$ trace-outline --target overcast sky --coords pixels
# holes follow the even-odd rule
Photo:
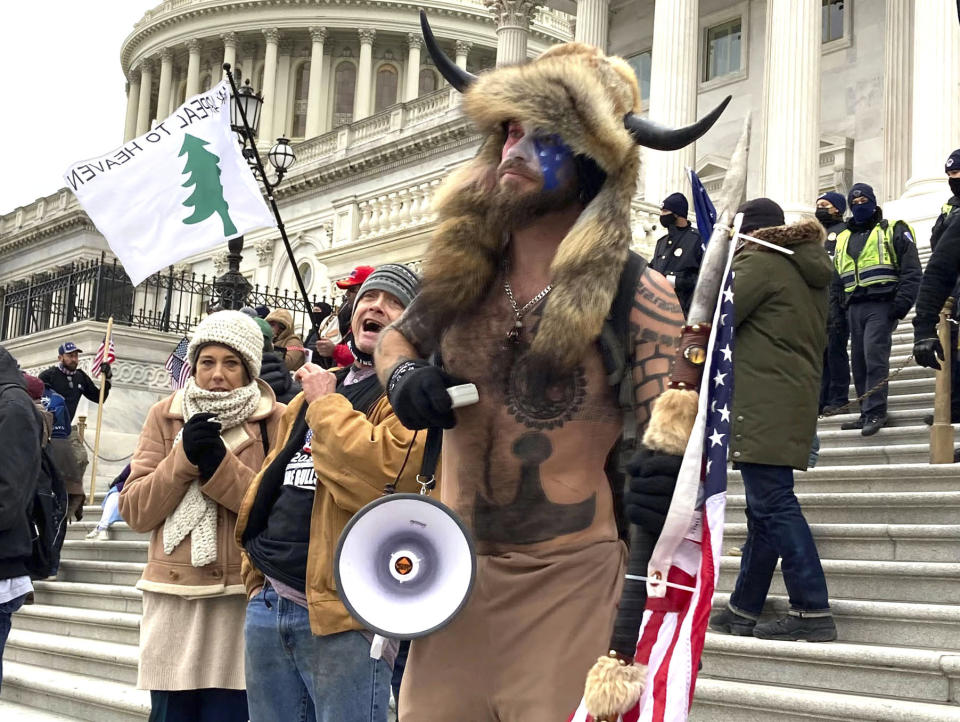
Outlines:
[[[146,10],[161,3],[157,0],[0,0],[0,25],[5,31],[0,47],[0,91],[6,96],[0,103],[0,135],[4,140],[5,175],[0,185],[0,215],[59,190],[63,186],[62,173],[72,162],[99,155],[122,143],[126,107],[125,82],[120,63],[120,45]]]

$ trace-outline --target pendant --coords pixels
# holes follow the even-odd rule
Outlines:
[[[513,327],[506,335],[506,341],[503,347],[507,350],[515,349],[519,345],[522,326],[522,322],[517,318]]]

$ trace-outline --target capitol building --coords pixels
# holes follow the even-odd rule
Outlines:
[[[637,72],[648,117],[674,127],[690,124],[731,94],[733,100],[718,122],[697,144],[675,152],[644,151],[639,191],[633,205],[635,248],[647,255],[663,230],[657,227],[659,201],[674,191],[691,192],[686,168],[694,168],[716,200],[734,146],[748,114],[751,121],[747,197],[766,195],[778,201],[792,217],[811,212],[817,195],[862,181],[873,185],[887,215],[914,222],[921,245],[948,192],[942,161],[960,142],[960,39],[955,4],[947,0],[821,0],[551,0],[427,0],[421,3],[306,0],[166,0],[147,12],[120,43],[120,62],[127,79],[124,136],[117,144],[147,132],[189,97],[217,84],[225,61],[264,98],[257,143],[264,153],[280,137],[289,138],[297,159],[276,194],[298,266],[310,296],[335,298],[334,282],[360,263],[420,262],[433,225],[431,198],[446,174],[476,152],[479,138],[459,110],[459,94],[445,82],[424,47],[417,10],[424,7],[442,48],[457,65],[472,73],[534,57],[553,44],[577,40],[625,57]],[[155,397],[169,388],[162,364],[169,350],[217,299],[213,281],[229,268],[227,247],[187,259],[134,289],[68,188],[0,214],[0,338],[27,368],[49,364],[58,339],[68,335],[95,351],[107,316],[114,315],[119,335],[131,338],[118,382]],[[255,288],[251,301],[294,308],[303,323],[293,271],[275,228],[251,233],[245,237],[238,270]]]

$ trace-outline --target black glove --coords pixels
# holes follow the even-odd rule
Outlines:
[[[217,421],[211,421],[216,415],[212,413],[200,413],[192,416],[182,429],[182,442],[185,455],[190,462],[197,466],[203,479],[208,479],[213,476],[226,454],[226,448],[220,436],[221,424]]]
[[[944,352],[940,340],[936,337],[932,337],[916,340],[913,349],[913,353],[916,363],[921,366],[933,369],[940,370],[941,366],[940,361],[944,360]]]
[[[437,427],[448,429],[454,427],[456,423],[451,400],[446,388],[465,382],[422,360],[402,361],[394,370],[387,385],[387,395],[393,409],[401,423],[409,429],[415,430]]]
[[[634,457],[627,465],[629,476],[628,488],[625,494],[624,501],[627,516],[631,522],[646,530],[655,537],[659,537],[664,525],[675,488],[683,457],[641,450]]]
[[[112,377],[112,369],[110,363],[106,362],[102,362],[100,368],[103,375],[109,381]]]

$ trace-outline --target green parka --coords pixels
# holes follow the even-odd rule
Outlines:
[[[734,261],[734,298],[736,326],[734,348],[734,392],[730,449],[730,461],[786,466],[805,471],[816,426],[828,308],[828,289],[833,273],[831,261],[823,246],[825,234],[818,221],[804,221],[796,224],[759,229],[749,235],[794,250],[793,256],[749,242],[738,251]]]

